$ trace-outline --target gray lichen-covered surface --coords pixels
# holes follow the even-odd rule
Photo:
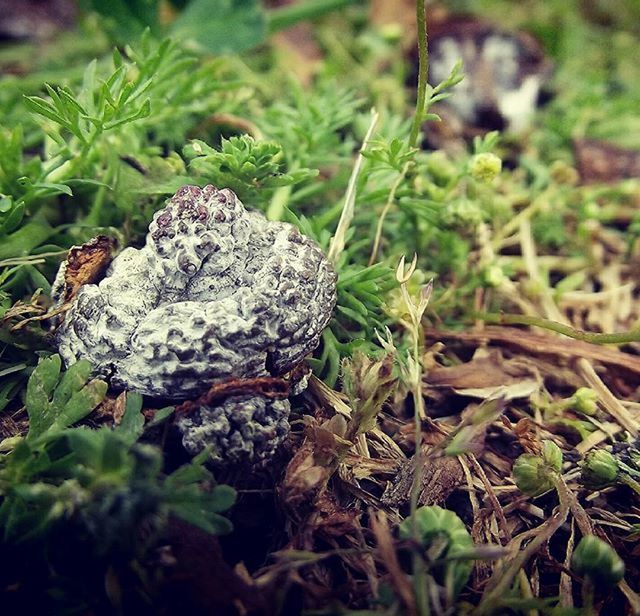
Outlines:
[[[101,282],[82,286],[56,335],[60,353],[67,365],[81,358],[89,359],[99,374],[108,377],[112,386],[172,400],[181,400],[196,396],[220,380],[286,374],[317,346],[320,335],[330,319],[336,299],[336,274],[318,246],[289,223],[267,221],[261,213],[247,211],[232,190],[184,185],[153,218],[143,249],[126,248],[113,262]],[[185,446],[195,452],[210,442],[230,444],[237,440],[258,438],[255,444],[247,445],[260,458],[272,448],[260,434],[275,438],[285,433],[288,401],[230,400],[215,409],[204,408],[179,423],[185,435]],[[63,265],[54,286],[54,300],[63,290]]]
[[[149,395],[181,400],[200,393],[216,380],[230,377],[245,378],[285,373],[317,346],[319,337],[330,318],[335,301],[335,273],[317,245],[288,223],[267,221],[261,213],[247,211],[231,190],[185,186],[155,215],[143,249],[127,248],[113,261],[105,277],[98,285],[85,285],[78,294],[57,335],[60,353],[67,364],[84,357],[91,361],[99,373],[109,377],[112,385]]]
[[[242,396],[232,396],[215,406],[202,406],[194,413],[181,417],[178,421],[178,425],[183,435],[183,445],[192,454],[197,454],[207,446],[211,447],[211,462],[217,465],[230,467],[248,461],[257,462],[269,459],[286,437],[290,428],[288,420],[290,409],[289,400],[271,400],[263,396],[255,395]]]

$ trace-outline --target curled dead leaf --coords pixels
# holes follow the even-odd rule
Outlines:
[[[72,300],[83,285],[95,283],[102,278],[113,257],[113,252],[117,242],[108,236],[100,235],[81,245],[72,247],[69,252],[64,268],[64,290],[60,295],[64,304]]]
[[[353,444],[342,437],[346,430],[347,422],[341,415],[336,415],[329,420],[319,423],[314,417],[307,417],[306,435],[303,443],[291,460],[286,470],[280,491],[284,504],[293,511],[312,505],[323,492],[330,478],[335,471],[340,459]]]

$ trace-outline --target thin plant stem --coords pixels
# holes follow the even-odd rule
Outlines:
[[[524,325],[534,326],[556,332],[577,340],[597,344],[622,344],[640,341],[640,328],[618,333],[598,333],[586,332],[552,320],[530,315],[483,313],[473,315],[474,319],[480,319],[486,323],[497,324]]]
[[[378,112],[372,108],[370,124],[364,138],[354,166],[350,177],[344,202],[344,206],[334,235],[331,241],[327,256],[329,260],[335,263],[345,248],[346,236],[347,232],[354,217],[355,210],[356,190],[357,181],[361,171],[364,159],[363,151],[364,152],[373,134],[379,118]]]
[[[420,545],[420,536],[417,524],[417,516],[414,515],[418,507],[422,481],[422,472],[424,463],[421,446],[422,442],[422,425],[419,413],[417,399],[414,391],[415,407],[414,415],[416,448],[415,455],[415,466],[410,495],[410,510],[412,517],[411,532],[415,545]],[[428,616],[430,612],[427,583],[426,566],[421,554],[414,548],[412,555],[413,578],[417,612],[421,616]]]
[[[422,481],[424,459],[422,453],[422,425],[419,413],[416,393],[414,392],[415,407],[414,416],[416,449],[415,454],[415,466],[410,495],[410,510],[412,518],[411,531],[415,546],[420,545],[420,534],[417,525],[417,517],[415,513],[418,507]],[[417,612],[421,616],[428,616],[430,612],[427,583],[426,566],[421,554],[414,548],[412,555],[413,581]]]
[[[416,15],[418,35],[418,48],[419,64],[416,107],[413,118],[408,143],[411,148],[416,148],[425,112],[429,61],[427,43],[427,28],[425,0],[416,0]],[[407,161],[404,165],[392,187],[377,224],[374,241],[369,260],[369,265],[373,264],[377,258],[380,246],[384,222],[395,201],[397,190],[404,180],[413,164],[413,161]]]
[[[425,0],[416,0],[417,29],[419,62],[417,97],[416,108],[412,123],[409,139],[409,143],[410,147],[415,147],[417,143],[424,116],[428,75],[428,62],[427,29]]]
[[[634,479],[626,475],[622,477],[620,481],[632,489],[636,494],[640,494],[640,483]]]
[[[590,576],[586,576],[583,582],[582,587],[582,608],[584,616],[594,616],[595,612],[594,607],[594,585],[592,580]]]
[[[369,260],[368,265],[372,265],[377,259],[380,247],[384,222],[389,212],[395,201],[397,191],[401,184],[404,180],[411,165],[408,161],[403,167],[399,175],[393,185],[389,193],[387,200],[376,225],[376,231],[374,241]]]

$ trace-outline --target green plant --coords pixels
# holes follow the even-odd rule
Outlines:
[[[596,449],[588,453],[584,460],[582,467],[582,480],[586,486],[601,487],[614,483],[618,477],[619,471],[619,464],[615,457],[608,451],[601,449]]]
[[[231,531],[231,523],[219,514],[234,504],[235,492],[228,486],[212,485],[212,476],[203,466],[207,452],[169,474],[162,472],[162,452],[157,447],[137,442],[144,430],[141,395],[128,393],[120,424],[114,428],[69,427],[89,413],[103,398],[107,384],[96,379],[84,385],[91,370],[87,362],[77,362],[60,376],[60,358],[52,356],[41,361],[29,379],[26,398],[30,429],[26,438],[7,439],[1,444],[5,453],[0,460],[0,525],[3,552],[19,550],[15,571],[1,571],[2,584],[9,583],[27,564],[42,577],[39,582],[44,590],[56,582],[53,573],[60,565],[58,559],[46,554],[62,537],[66,537],[71,570],[78,568],[78,575],[102,576],[108,568],[133,559],[141,564],[163,535],[169,516],[177,516],[209,533],[222,534]],[[73,600],[94,602],[99,598],[87,596],[81,591]]]
[[[234,499],[227,487],[214,488],[210,493],[199,491],[197,485],[212,478],[202,466],[204,458],[195,458],[191,464],[163,478],[159,449],[135,443],[143,433],[142,396],[129,393],[121,424],[113,430],[106,428],[95,430],[84,427],[70,427],[93,410],[105,396],[106,384],[99,380],[87,381],[92,366],[86,361],[77,362],[60,376],[60,356],[54,355],[41,361],[32,374],[27,384],[26,405],[29,418],[29,431],[26,438],[15,438],[3,441],[3,449],[8,452],[0,462],[0,520],[6,540],[21,541],[36,537],[48,530],[51,525],[67,520],[82,519],[95,526],[96,534],[109,520],[92,519],[92,513],[108,515],[108,503],[122,493],[124,499],[147,500],[151,511],[164,516],[173,512],[211,532],[229,532],[230,524],[215,513],[229,507]],[[116,521],[134,529],[137,523],[133,507],[130,518]]]
[[[27,385],[26,400],[26,408],[29,418],[29,430],[27,438],[32,441],[48,432],[55,433],[68,427],[86,417],[104,398],[107,388],[106,382],[97,379],[87,382],[91,374],[92,367],[88,361],[82,360],[74,364],[61,377],[61,359],[59,355],[53,355],[40,361],[30,377]]]
[[[180,185],[214,183],[235,189],[249,206],[297,226],[329,253],[339,277],[337,309],[310,363],[319,379],[294,404],[292,450],[296,452],[300,412],[305,426],[302,455],[311,441],[323,489],[317,503],[375,508],[378,493],[414,449],[416,466],[405,546],[411,545],[410,563],[402,559],[393,601],[385,604],[386,578],[370,611],[393,613],[395,600],[421,614],[467,609],[461,601],[478,602],[477,587],[445,597],[446,571],[492,553],[498,557],[476,612],[554,613],[561,609],[549,593],[549,558],[533,559],[548,544],[555,560],[566,542],[569,514],[582,535],[606,524],[614,545],[635,541],[631,490],[640,491],[639,445],[624,435],[637,433],[632,378],[637,369],[627,347],[616,354],[592,345],[638,342],[637,283],[632,270],[638,259],[637,179],[590,182],[580,155],[580,142],[593,138],[631,148],[629,165],[638,146],[637,111],[640,77],[633,53],[638,13],[630,1],[575,3],[527,1],[505,12],[505,0],[454,3],[458,7],[513,30],[521,27],[538,35],[555,67],[553,100],[538,113],[527,133],[476,136],[471,143],[451,136],[442,141],[434,113],[461,77],[459,65],[443,83],[429,86],[424,3],[416,2],[420,41],[417,92],[406,78],[416,70],[404,48],[405,32],[396,25],[370,21],[368,3],[343,0],[305,0],[271,10],[256,0],[220,1],[212,12],[210,0],[149,0],[86,2],[76,28],[50,41],[0,47],[0,426],[1,430],[0,498],[11,537],[0,545],[0,583],[25,597],[32,590],[78,601],[73,610],[101,611],[91,599],[136,588],[149,598],[156,570],[151,567],[171,519],[179,515],[215,533],[228,530],[228,522],[208,514],[229,505],[231,491],[216,484],[198,459],[178,472],[176,451],[150,446],[171,435],[170,426],[144,428],[140,399],[130,392],[120,427],[89,429],[112,419],[113,400],[99,402],[105,387],[82,362],[64,372],[51,354],[53,339],[46,319],[52,280],[68,248],[100,233],[116,237],[121,247],[140,246],[152,215]],[[448,505],[467,497],[475,513],[481,480],[492,535],[503,547],[477,546],[472,554],[442,557],[453,521],[425,547],[417,533],[418,492],[426,465],[456,455],[473,490],[457,489]],[[467,359],[500,352],[501,340],[509,348],[497,364],[511,375],[521,344],[527,348],[526,366],[544,375],[542,390],[525,400],[527,380],[494,391],[435,386],[442,367],[463,373]],[[304,562],[306,579],[335,581],[333,565],[370,557],[370,535],[343,525],[330,554],[314,544],[296,562],[290,554],[278,554],[277,575]],[[532,416],[542,451],[519,458],[512,469],[516,487],[498,482],[489,451],[512,431],[524,447],[536,446],[525,426]],[[330,591],[346,605],[377,593],[377,577],[368,563]],[[594,448],[581,463],[544,440],[550,432],[565,452],[613,422],[622,428],[612,449]],[[548,370],[555,353],[600,362],[597,375],[622,404],[616,404],[596,382],[566,369]],[[533,338],[513,326],[545,328],[590,346],[550,344],[543,361]],[[319,18],[306,38],[289,47],[288,37],[268,38],[289,23]],[[286,527],[311,542],[323,528],[307,524],[308,500],[301,516],[286,514]],[[334,412],[331,432],[306,415]],[[73,581],[55,554],[66,554],[80,576]],[[328,468],[319,463],[339,442],[341,453]],[[601,588],[597,599],[618,601],[618,590]],[[402,256],[417,254],[412,266],[395,269]],[[527,576],[537,570],[542,584],[528,588]],[[302,599],[318,609],[319,600],[302,588]],[[597,509],[582,497],[597,488]],[[448,436],[434,447],[431,438],[441,430]],[[295,490],[292,509],[307,495]],[[479,320],[501,326],[480,331]],[[38,565],[21,568],[23,557]],[[631,604],[632,591],[620,585]]]
[[[232,189],[247,206],[265,209],[276,188],[296,185],[318,175],[318,170],[300,168],[288,173],[282,146],[276,142],[258,141],[247,135],[223,139],[219,150],[212,148],[198,139],[185,146],[184,153],[189,162],[190,170],[204,182]]]
[[[377,417],[387,399],[392,395],[396,388],[398,379],[394,374],[394,353],[386,353],[377,361],[356,350],[352,358],[343,360],[341,373],[344,392],[349,398],[353,413],[351,427],[345,438],[352,440],[360,434],[364,434],[376,426]]]
[[[583,611],[589,616],[596,613],[594,607],[594,588],[606,588],[617,585],[624,578],[625,570],[625,564],[610,544],[593,535],[586,535],[580,540],[571,558],[571,567],[574,572],[583,577],[582,590]]]
[[[598,583],[606,586],[616,584],[624,577],[625,567],[623,562],[615,551],[608,543],[593,535],[588,535],[581,539],[573,554],[571,562],[572,568],[578,575],[587,576]]]
[[[500,605],[518,573],[540,546],[554,535],[566,520],[570,510],[571,496],[568,488],[561,476],[563,457],[561,450],[553,441],[546,440],[543,444],[541,454],[522,454],[514,463],[512,473],[517,486],[524,493],[533,496],[537,496],[552,489],[556,492],[559,502],[559,508],[555,515],[547,519],[530,542],[521,550],[517,551],[498,568],[494,572],[486,586],[477,610],[478,614],[490,614]],[[513,537],[511,544],[521,545],[519,537]]]
[[[554,477],[561,471],[562,459],[562,454],[557,445],[551,441],[544,441],[542,455],[532,454],[523,454],[517,458],[513,466],[512,472],[514,480],[518,488],[524,493],[533,496],[537,496],[553,488],[555,484]]]
[[[636,443],[629,443],[616,455],[605,449],[595,449],[588,452],[581,465],[581,481],[586,487],[599,489],[612,485],[626,485],[637,494],[640,494],[640,457]]]
[[[400,536],[406,539],[413,538],[417,536],[421,546],[426,552],[430,560],[442,563],[435,565],[434,573],[440,577],[440,582],[445,586],[449,602],[453,601],[462,589],[470,577],[473,566],[472,554],[474,543],[465,525],[455,513],[437,506],[424,506],[419,508],[400,524],[399,528]]]

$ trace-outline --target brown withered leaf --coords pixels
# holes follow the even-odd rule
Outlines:
[[[640,374],[640,357],[616,349],[578,340],[553,336],[510,327],[492,326],[487,326],[479,331],[464,331],[458,332],[433,329],[428,329],[424,332],[428,340],[454,340],[467,343],[488,343],[524,351],[531,356],[551,356],[570,359],[583,357],[589,360],[599,362],[614,368],[622,375],[634,379]],[[562,367],[561,363],[558,368]]]
[[[99,424],[105,423],[114,426],[118,425],[121,421],[125,411],[126,405],[126,392],[122,392],[115,397],[107,395],[101,403],[93,412],[91,416],[91,420]]]
[[[330,566],[325,562],[305,570],[304,580],[315,580],[326,588],[325,602],[334,596],[336,585],[343,584],[346,592],[354,598],[363,594],[363,575],[368,579],[370,591],[366,591],[366,596],[377,595],[378,579],[374,558],[367,550],[363,531],[360,520],[362,511],[361,507],[350,502],[342,503],[337,493],[327,490],[316,501],[315,510],[298,530],[294,544],[311,551],[317,550],[319,546],[327,544],[340,553],[340,567]]]
[[[212,406],[230,396],[245,395],[257,395],[272,399],[284,399],[297,394],[296,388],[309,372],[304,363],[300,363],[289,372],[280,377],[230,378],[220,382],[213,383],[207,391],[196,399],[186,401],[176,407],[176,415],[191,413],[202,406]]]
[[[68,303],[75,297],[81,286],[99,281],[103,276],[113,257],[113,251],[116,244],[115,239],[101,235],[80,246],[75,246],[70,249],[67,259],[64,274],[64,281],[65,287],[63,297],[63,303]]]
[[[396,475],[402,463],[401,459],[393,458],[370,458],[359,455],[353,452],[349,452],[345,457],[345,461],[354,477],[357,480],[368,478],[372,476],[381,477],[391,477]]]
[[[313,417],[306,417],[306,436],[302,445],[295,454],[287,467],[279,492],[283,502],[295,517],[303,518],[315,507],[315,503],[325,490],[328,482],[338,466],[340,456],[346,452],[352,444],[342,438],[346,430],[347,423],[344,417],[337,415],[321,423]]]
[[[501,420],[510,433],[517,437],[518,441],[526,453],[532,453],[537,455],[541,453],[539,438],[536,431],[537,429],[535,424],[529,417],[525,417],[519,420],[515,425],[507,418],[503,416]]]
[[[484,401],[480,405],[470,404],[462,413],[462,426],[457,432],[450,435],[436,430],[423,431],[422,440],[422,454],[419,460],[415,454],[407,462],[401,463],[399,471],[392,483],[388,485],[381,499],[382,504],[392,507],[398,507],[408,503],[411,495],[417,463],[421,463],[420,486],[418,501],[419,505],[429,505],[442,504],[450,494],[465,482],[464,468],[458,455],[442,455],[458,448],[465,453],[472,453],[479,456],[485,453],[485,438],[488,427],[497,420],[504,410],[504,398]]]
[[[353,535],[359,526],[358,519],[362,513],[355,507],[346,508],[341,505],[335,495],[326,490],[315,502],[315,510],[305,523],[303,534],[313,534],[331,543],[344,539],[348,535]]]
[[[532,379],[528,379],[506,385],[499,385],[477,388],[462,388],[453,390],[459,395],[487,400],[500,395],[506,401],[521,398],[527,398],[540,389],[540,383]]]
[[[42,301],[41,290],[37,290],[32,296],[28,302],[24,302],[19,300],[12,305],[3,315],[0,323],[7,324],[16,319],[20,319],[17,324],[21,323],[25,320],[29,320],[42,315],[46,312],[46,308]]]
[[[423,463],[421,479],[421,487],[418,501],[420,505],[441,505],[453,491],[463,484],[465,479],[463,470],[457,457],[442,456],[429,459],[427,463]],[[415,471],[416,460],[415,456],[402,465],[393,483],[388,486],[381,499],[384,504],[393,507],[398,507],[409,502]]]
[[[479,390],[503,386],[507,387],[521,383],[525,380],[533,380],[534,372],[531,367],[518,360],[504,360],[498,351],[492,350],[488,356],[475,359],[465,363],[453,366],[437,366],[430,369],[424,379],[426,386],[440,388],[449,388],[453,390]]]
[[[27,433],[29,425],[28,418],[26,411],[24,409],[18,413],[10,413],[6,412],[0,413],[0,441],[14,437],[19,437],[24,435]]]
[[[640,151],[622,148],[606,142],[592,139],[576,139],[573,144],[578,170],[583,183],[606,182],[616,182],[623,179],[640,178]]]
[[[47,320],[56,315],[65,312],[68,308],[70,304],[65,304],[53,310],[46,310],[49,304],[48,300],[44,300],[39,288],[33,295],[27,303],[19,300],[8,310],[5,313],[0,320],[0,326],[9,327],[11,332],[15,333],[22,330],[23,342],[28,344],[27,340],[31,338],[36,345],[41,343],[42,335],[41,331],[36,330],[29,333],[27,326],[32,323]]]

